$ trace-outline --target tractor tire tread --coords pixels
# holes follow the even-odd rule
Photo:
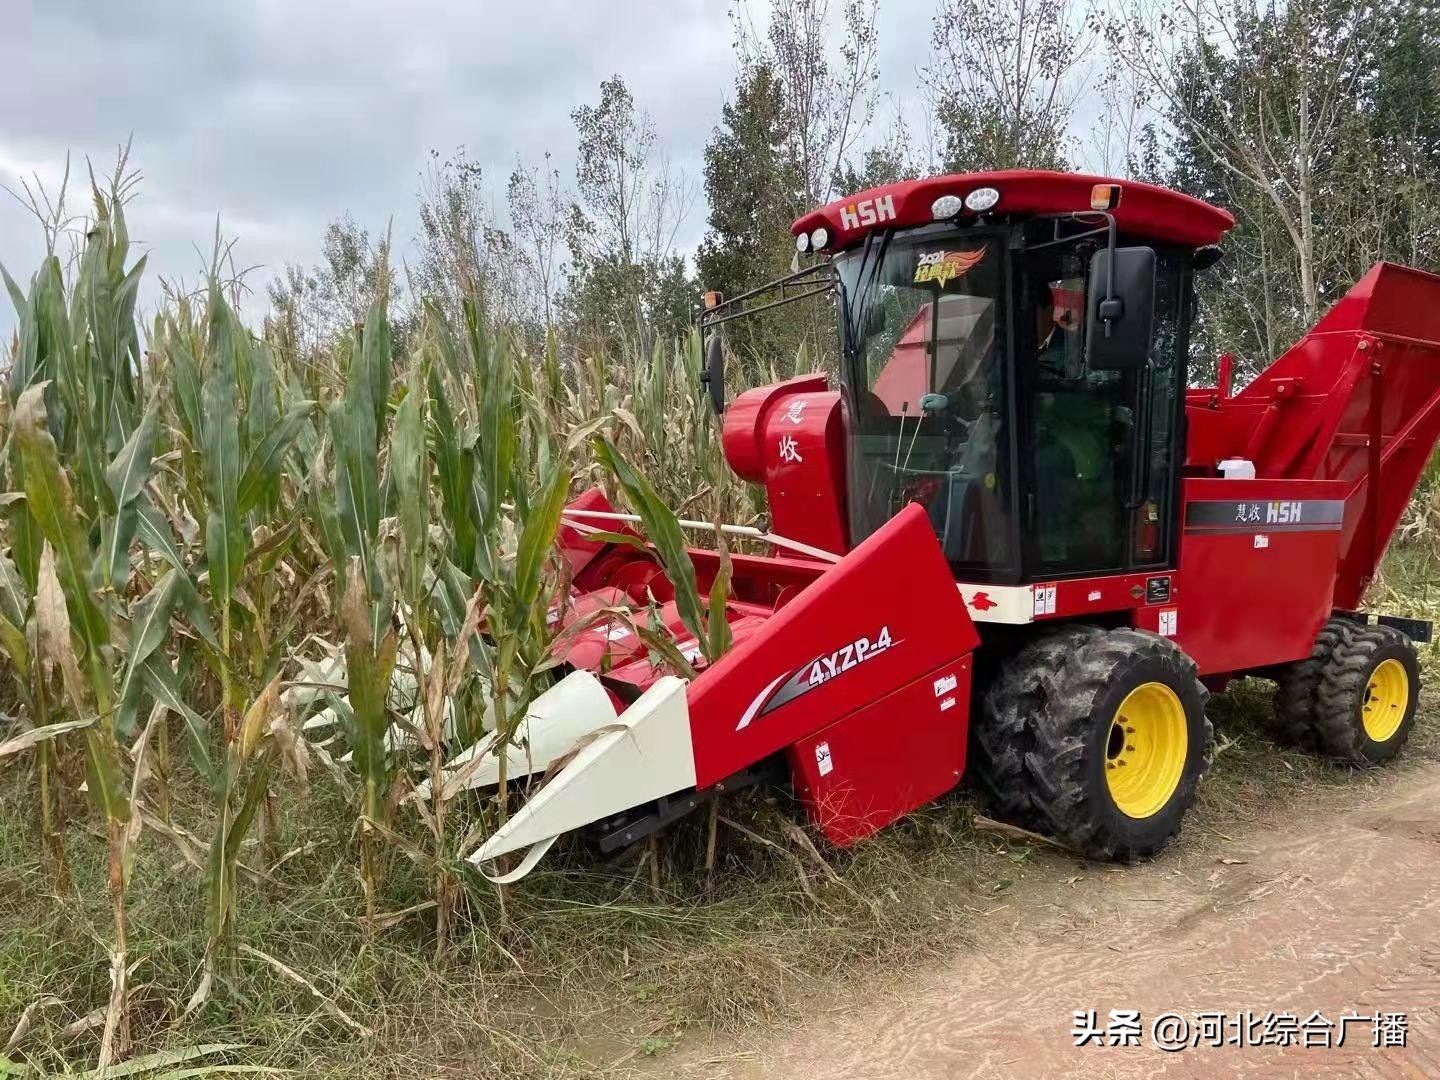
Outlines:
[[[1320,686],[1332,656],[1337,648],[1349,638],[1356,625],[1346,619],[1332,619],[1323,626],[1308,658],[1282,666],[1275,672],[1276,690],[1271,728],[1275,739],[1282,744],[1309,750],[1318,750],[1320,738],[1316,721]]]
[[[1371,673],[1376,663],[1376,654],[1382,650],[1409,655],[1412,688],[1417,690],[1414,643],[1398,630],[1384,625],[1364,626],[1355,625],[1335,648],[1326,666],[1317,690],[1314,726],[1319,750],[1326,755],[1356,764],[1374,764],[1395,757],[1408,739],[1411,725],[1408,719],[1382,749],[1366,738],[1360,717]]]
[[[1088,625],[1069,625],[1046,634],[1025,645],[1000,668],[982,696],[971,731],[970,768],[988,810],[997,817],[1028,828],[1038,823],[1024,760],[1032,744],[1031,727],[1035,715],[1044,708],[1048,685],[1063,665],[1066,657],[1105,631]]]
[[[1047,832],[1089,857],[1110,860],[1148,858],[1167,844],[1179,831],[1178,816],[1173,826],[1143,844],[1123,844],[1106,827],[1098,801],[1104,795],[1085,782],[1086,746],[1091,734],[1096,704],[1121,667],[1147,658],[1161,658],[1178,679],[1192,681],[1203,718],[1205,750],[1191,785],[1190,797],[1213,752],[1213,727],[1203,712],[1209,693],[1196,677],[1196,664],[1169,640],[1148,632],[1125,628],[1102,633],[1073,651],[1062,670],[1049,682],[1044,707],[1032,714],[1031,746],[1025,758],[1032,803]]]

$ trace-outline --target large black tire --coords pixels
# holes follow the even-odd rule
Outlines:
[[[1030,781],[1024,758],[1034,745],[1031,728],[1034,717],[1046,708],[1045,682],[1052,680],[1067,656],[1106,631],[1091,626],[1073,625],[1050,631],[1031,641],[1002,663],[982,694],[970,729],[969,772],[988,810],[993,816],[1026,827],[1041,825],[1032,801]]]
[[[1274,672],[1277,689],[1274,700],[1272,731],[1277,741],[1283,744],[1310,750],[1318,749],[1319,743],[1315,720],[1319,690],[1323,677],[1337,646],[1348,638],[1356,623],[1342,619],[1332,619],[1321,628],[1309,658],[1281,666]]]
[[[1377,764],[1395,758],[1408,739],[1414,724],[1420,685],[1420,675],[1414,645],[1403,633],[1391,627],[1354,625],[1332,651],[1317,691],[1313,723],[1318,746],[1324,754],[1358,764]]]
[[[1204,712],[1208,693],[1196,677],[1196,664],[1169,639],[1135,629],[1120,629],[1091,634],[1068,651],[1060,670],[1042,682],[1045,708],[1033,713],[1029,725],[1032,745],[1024,755],[1032,805],[1047,829],[1058,839],[1091,857],[1127,860],[1155,855],[1179,830],[1183,816],[1193,804],[1199,782],[1211,755],[1212,727]],[[1165,745],[1160,758],[1127,755],[1135,729],[1126,713],[1137,713],[1149,698],[1163,702],[1153,730],[1166,733],[1148,745]],[[1157,793],[1154,804],[1132,814],[1121,809],[1123,799],[1110,775],[1123,778],[1124,759],[1134,760],[1137,774],[1164,776],[1129,805],[1143,804],[1150,793]],[[1149,731],[1147,719],[1137,725]]]

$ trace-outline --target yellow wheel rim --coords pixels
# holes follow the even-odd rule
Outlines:
[[[1398,659],[1390,658],[1381,662],[1371,674],[1362,708],[1362,722],[1367,736],[1376,743],[1383,743],[1390,739],[1401,726],[1409,701],[1409,676],[1404,666]]]
[[[1143,819],[1158,813],[1169,801],[1178,787],[1184,771],[1188,750],[1188,726],[1184,707],[1175,692],[1162,682],[1148,682],[1128,693],[1115,713],[1107,736],[1105,769],[1109,792],[1117,809],[1131,818]]]

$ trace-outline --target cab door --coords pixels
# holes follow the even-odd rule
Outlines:
[[[1017,257],[1015,353],[1019,438],[1017,444],[1022,554],[1027,580],[1086,576],[1173,565],[1175,488],[1183,375],[1179,280],[1173,255],[1157,259],[1156,332],[1148,364],[1128,371],[1090,370],[1085,355],[1088,265],[1095,246],[1045,243]]]

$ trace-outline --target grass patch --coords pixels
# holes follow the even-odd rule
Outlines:
[[[502,928],[491,891],[477,881],[467,891],[459,949],[447,964],[436,966],[426,913],[405,917],[367,946],[360,920],[364,907],[344,800],[320,788],[285,826],[285,843],[308,848],[282,866],[272,887],[245,890],[236,938],[302,972],[337,1008],[374,1034],[361,1038],[312,994],[248,954],[225,968],[223,991],[192,1018],[180,1019],[205,943],[203,884],[197,872],[177,865],[162,838],[145,837],[131,890],[137,1053],[202,1042],[236,1042],[250,1049],[228,1059],[328,1076],[480,1075],[503,1077],[585,1077],[684,1046],[687,1034],[797,1018],[809,990],[866,980],[944,957],[964,942],[976,916],[1017,879],[1025,852],[973,829],[974,802],[963,791],[922,810],[851,852],[825,852],[837,881],[806,861],[796,864],[722,826],[719,863],[711,892],[704,889],[703,819],[674,827],[661,845],[658,891],[647,864],[605,867],[577,845],[511,893],[508,926]],[[93,1056],[98,1030],[61,1034],[104,1002],[107,989],[103,843],[88,819],[71,825],[76,891],[66,898],[51,894],[24,801],[27,778],[14,768],[5,779],[0,818],[0,1036],[6,1035],[24,1007],[48,993],[63,1003],[43,1012],[19,1050],[36,1069],[56,1072]],[[1212,704],[1222,748],[1188,827],[1226,833],[1302,797],[1353,786],[1356,771],[1274,747],[1259,727],[1269,689],[1249,680]],[[425,878],[401,860],[391,860],[384,897],[386,910],[401,910],[428,898]],[[753,796],[724,812],[781,844],[781,805]],[[1401,767],[1440,759],[1440,734],[1423,723]]]

